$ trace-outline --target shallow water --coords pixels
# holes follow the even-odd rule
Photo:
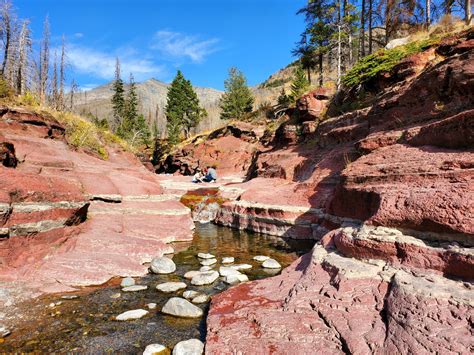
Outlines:
[[[147,344],[160,343],[172,348],[177,342],[191,338],[199,338],[204,341],[206,332],[205,317],[198,319],[183,319],[161,314],[159,310],[170,297],[181,295],[184,290],[167,295],[154,289],[157,284],[169,281],[184,281],[190,286],[185,290],[197,290],[212,295],[229,287],[220,279],[210,286],[193,286],[182,275],[189,270],[200,270],[199,259],[195,256],[199,252],[208,252],[217,256],[219,261],[215,268],[220,267],[220,258],[227,256],[235,256],[235,263],[247,263],[253,265],[252,269],[245,272],[251,280],[263,278],[276,274],[261,268],[260,263],[251,260],[254,255],[266,255],[276,259],[284,268],[299,256],[308,251],[314,243],[309,241],[297,241],[233,230],[209,224],[203,225],[197,224],[193,242],[174,244],[175,250],[182,250],[173,255],[173,259],[177,265],[177,271],[171,275],[148,275],[136,280],[139,285],[148,285],[148,290],[136,292],[121,292],[119,285],[120,280],[115,280],[102,287],[84,289],[76,294],[80,297],[72,300],[61,299],[62,294],[45,296],[28,302],[20,306],[21,319],[12,330],[12,334],[0,344],[0,352],[70,352],[93,353],[113,352],[128,353],[141,353]],[[115,316],[128,310],[140,308],[147,309],[147,303],[157,303],[157,308],[140,320],[120,322],[114,320]],[[207,312],[209,304],[204,304],[199,306]],[[110,296],[121,294],[116,300]],[[55,301],[61,304],[50,307]]]

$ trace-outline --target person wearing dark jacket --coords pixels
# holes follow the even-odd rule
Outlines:
[[[215,167],[208,167],[207,170],[205,177],[202,180],[202,181],[207,182],[216,182],[217,178],[217,173],[215,169]]]

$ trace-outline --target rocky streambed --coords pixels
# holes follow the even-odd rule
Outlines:
[[[310,249],[314,242],[288,240],[276,237],[248,233],[208,224],[197,224],[193,242],[174,244],[175,254],[171,256],[176,265],[176,270],[169,274],[150,274],[141,278],[135,278],[135,285],[148,286],[144,290],[125,292],[121,285],[122,279],[115,279],[100,287],[86,288],[78,292],[65,294],[52,294],[22,303],[15,311],[7,309],[5,319],[12,333],[3,339],[0,345],[0,352],[69,352],[92,353],[114,352],[127,353],[141,353],[147,345],[155,343],[162,344],[171,349],[180,341],[194,338],[205,341],[206,333],[206,319],[209,301],[196,304],[203,312],[203,316],[195,318],[181,318],[164,314],[160,311],[171,297],[183,297],[184,292],[193,290],[211,297],[229,287],[222,276],[209,285],[195,286],[184,276],[187,272],[200,269],[203,259],[197,257],[198,253],[208,253],[216,256],[217,262],[209,267],[217,271],[223,265],[229,268],[233,265],[249,264],[252,268],[239,271],[252,280],[260,279],[280,273],[280,269],[268,269],[262,267],[263,260],[257,261],[252,258],[259,255],[267,256],[277,261],[284,268]],[[138,320],[119,321],[115,318],[124,312],[141,308],[149,312]],[[157,290],[156,286],[167,282],[182,282],[186,284],[186,288],[167,293]],[[235,262],[222,264],[224,257],[233,257]]]

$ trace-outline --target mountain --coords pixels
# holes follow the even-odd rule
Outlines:
[[[156,121],[160,132],[166,133],[166,126],[165,109],[167,96],[168,84],[152,78],[143,82],[137,84],[137,91],[140,103],[139,109],[150,123]],[[90,114],[102,118],[106,118],[110,119],[112,110],[111,99],[113,94],[112,87],[112,81],[108,84],[77,94],[74,100],[74,111],[81,114],[86,115]],[[274,104],[281,91],[282,87],[287,88],[290,84],[293,71],[291,63],[290,65],[273,74],[263,83],[251,88],[255,98],[255,109],[265,103]],[[201,104],[206,109],[208,116],[198,126],[195,130],[196,133],[214,129],[221,126],[219,102],[223,92],[215,89],[195,86],[194,88],[197,94]]]
[[[156,121],[160,132],[166,132],[166,127],[165,108],[169,84],[160,81],[153,78],[137,84],[137,92],[140,103],[139,110],[144,114],[146,119],[150,122]],[[111,102],[112,92],[112,82],[105,85],[86,91],[79,93],[74,100],[74,111],[83,114],[90,114],[102,118],[111,118],[112,107]],[[195,131],[199,132],[215,128],[221,124],[218,103],[223,92],[212,88],[194,87],[201,104],[208,112],[208,116],[200,124]]]

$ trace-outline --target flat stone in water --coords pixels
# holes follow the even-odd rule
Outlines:
[[[219,278],[219,273],[216,271],[210,271],[206,272],[202,272],[198,275],[194,276],[191,281],[191,284],[199,286],[212,284],[213,283]]]
[[[199,304],[208,302],[209,300],[209,296],[206,294],[200,294],[193,298],[191,302],[195,304]]]
[[[225,282],[228,284],[233,285],[243,282],[245,282],[249,281],[247,275],[241,274],[237,275],[230,275],[225,278]]]
[[[149,344],[145,349],[143,353],[143,355],[161,355],[170,354],[170,351],[164,345],[158,344]]]
[[[252,269],[252,265],[248,264],[235,264],[237,265],[232,265],[229,267],[239,271],[242,270],[247,270]]]
[[[202,354],[204,349],[204,345],[200,340],[196,339],[191,339],[177,343],[173,350],[172,354],[175,355],[200,355]]]
[[[203,272],[205,271],[209,271],[213,269],[211,266],[202,266],[199,271]]]
[[[122,287],[127,287],[135,285],[135,280],[131,277],[125,277],[127,278],[123,278],[120,285]]]
[[[135,286],[131,286],[122,288],[122,291],[125,292],[135,292],[145,290],[149,287],[145,285],[133,285]]]
[[[148,310],[140,309],[137,309],[128,311],[122,313],[116,317],[116,320],[121,321],[132,320],[139,319],[143,317],[150,312],[146,311]]]
[[[233,258],[235,257],[223,257],[222,259],[222,263],[224,264],[228,264],[233,263],[235,259]]]
[[[263,262],[262,266],[263,268],[276,269],[280,269],[281,267],[281,266],[276,260],[272,259],[269,259],[264,262]]]
[[[168,293],[175,292],[179,290],[183,289],[187,287],[186,283],[182,282],[165,282],[167,283],[158,284],[156,287],[156,289],[162,292]]]
[[[237,270],[231,267],[221,266],[219,269],[219,275],[225,277],[231,275],[237,275],[241,274],[240,271]]]
[[[171,259],[167,257],[158,257],[153,259],[150,265],[150,268],[153,273],[160,274],[167,274],[172,273],[176,270],[176,266],[172,259]]]
[[[64,295],[60,297],[62,298],[60,299],[69,300],[77,299],[80,297],[77,295]]]
[[[183,298],[177,297],[171,297],[166,303],[163,307],[161,311],[162,313],[178,317],[191,318],[197,318],[202,317],[203,313],[202,309],[194,305],[190,302]]]
[[[254,257],[253,256],[253,260],[255,260],[259,262],[263,262],[269,259],[271,259],[267,256],[259,255]]]
[[[195,276],[201,273],[201,271],[191,270],[193,271],[189,271],[184,274],[184,278],[188,279],[192,279]]]
[[[205,259],[200,262],[201,265],[205,266],[209,266],[214,264],[217,263],[217,259]]]
[[[121,297],[121,294],[119,293],[115,293],[111,295],[110,298],[115,299],[117,299]]]
[[[198,258],[205,259],[215,259],[215,256],[211,254],[207,253],[198,253]]]
[[[155,309],[156,309],[157,305],[156,303],[148,303],[147,305],[148,309],[152,310]]]
[[[183,292],[183,297],[186,299],[192,299],[200,295],[201,293],[197,291],[192,290],[188,290]]]

